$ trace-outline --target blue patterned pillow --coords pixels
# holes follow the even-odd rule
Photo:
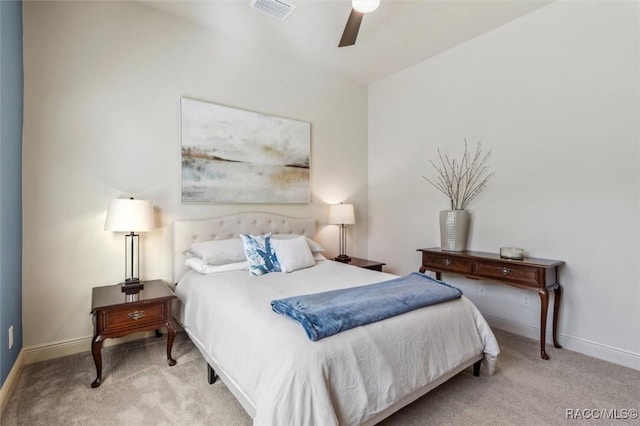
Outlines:
[[[249,270],[250,274],[256,276],[266,274],[270,272],[280,272],[281,268],[271,243],[271,233],[256,236],[252,235],[239,234],[242,239],[246,256],[249,263]]]

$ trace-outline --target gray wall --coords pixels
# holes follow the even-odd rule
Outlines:
[[[21,271],[22,231],[22,198],[21,194],[22,148],[23,80],[22,44],[22,1],[0,1],[0,183],[0,336],[0,384],[4,383],[22,347],[22,275]],[[14,346],[8,350],[8,329],[12,324],[14,328]]]

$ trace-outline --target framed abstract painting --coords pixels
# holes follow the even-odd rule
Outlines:
[[[310,189],[310,123],[227,107],[182,97],[180,101],[181,129],[181,202],[254,203],[307,203],[311,202]]]

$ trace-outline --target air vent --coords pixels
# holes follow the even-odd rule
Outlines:
[[[281,0],[251,0],[250,6],[255,9],[270,15],[278,19],[282,20],[289,16],[296,6],[292,4],[287,3]]]

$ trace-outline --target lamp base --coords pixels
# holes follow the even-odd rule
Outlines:
[[[341,254],[334,258],[335,261],[346,263],[352,260],[350,256],[343,254]]]
[[[138,279],[129,279],[124,282],[121,283],[121,291],[127,294],[136,293],[144,289],[144,284]]]

